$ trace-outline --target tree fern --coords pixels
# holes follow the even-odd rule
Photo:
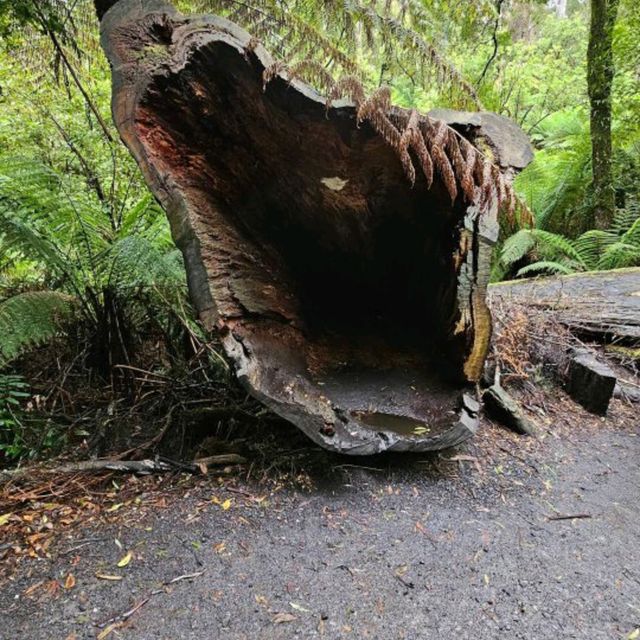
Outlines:
[[[170,252],[163,252],[150,240],[142,236],[127,236],[117,241],[111,246],[107,255],[110,266],[109,282],[120,288],[137,287],[169,286],[180,288],[186,287],[186,277],[180,254],[176,249]]]
[[[622,238],[622,242],[640,246],[640,211],[638,216],[628,227],[625,232],[621,234]]]
[[[627,204],[625,208],[616,209],[611,227],[611,230],[618,235],[622,235],[632,228],[634,224],[640,217],[640,202],[633,200]]]
[[[74,298],[56,291],[41,291],[20,294],[12,297],[0,303],[0,367],[5,365],[25,351],[41,344],[60,334],[64,323],[75,316],[77,309]]]
[[[583,257],[577,250],[572,241],[559,234],[552,233],[541,229],[535,229],[531,231],[536,240],[538,249],[546,256],[553,256],[555,255],[564,256],[577,263],[587,269],[587,265]]]
[[[584,233],[574,241],[572,243],[576,251],[581,257],[587,269],[597,269],[600,261],[602,254],[610,247],[619,241],[619,236],[613,231],[592,230]]]
[[[136,336],[137,328],[153,323],[163,323],[163,329],[176,320],[183,327],[190,310],[186,301],[186,277],[179,252],[171,242],[166,217],[147,192],[129,208],[126,202],[120,204],[115,216],[92,191],[73,189],[53,170],[33,160],[0,156],[0,247],[11,247],[11,251],[40,265],[44,284],[50,283],[72,297],[44,298],[41,312],[30,298],[11,297],[7,302],[7,322],[23,314],[19,323],[32,329],[24,333],[0,333],[0,348],[8,354],[17,353],[21,348],[38,343],[56,334],[51,303],[74,298],[76,315],[81,315],[91,335],[88,341],[125,340],[125,336]],[[114,348],[120,353],[126,353],[131,346],[120,345]],[[107,328],[115,322],[119,328],[115,333]],[[130,326],[124,328],[119,325],[126,320]],[[95,344],[103,352],[103,345]]]
[[[571,215],[584,200],[586,190],[590,181],[590,142],[587,124],[588,120],[581,110],[572,110],[553,114],[546,120],[538,125],[535,135],[541,148],[536,154],[534,161],[516,178],[515,185],[518,192],[524,199],[534,213],[536,227],[549,230],[566,229],[571,219]]]

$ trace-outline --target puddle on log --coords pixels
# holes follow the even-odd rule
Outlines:
[[[400,415],[378,412],[353,411],[352,416],[364,425],[379,430],[391,431],[406,436],[411,436],[420,437],[433,435],[431,427],[418,419]]]

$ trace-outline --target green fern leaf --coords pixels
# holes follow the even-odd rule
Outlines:
[[[9,362],[29,349],[44,343],[60,334],[62,325],[74,316],[76,309],[75,298],[55,291],[40,291],[20,294],[12,297],[0,303],[0,366],[4,366]]]
[[[537,247],[540,253],[547,259],[552,262],[559,257],[566,257],[578,263],[586,270],[587,266],[583,258],[574,246],[571,240],[561,235],[540,229],[535,229],[531,231],[537,242]]]
[[[514,264],[530,252],[536,246],[536,239],[531,230],[526,229],[522,229],[505,240],[500,256],[500,260],[503,265],[508,267]]]
[[[610,231],[592,230],[583,234],[573,242],[574,246],[577,252],[588,269],[595,269],[600,259],[603,252],[609,247],[619,241],[619,236]]]
[[[623,243],[630,244],[640,247],[640,216],[634,220],[622,236],[621,240]]]
[[[536,273],[557,274],[570,274],[575,272],[575,269],[562,263],[550,261],[538,261],[522,268],[517,272],[517,276],[522,276]]]
[[[620,241],[609,247],[607,249],[602,256],[597,265],[597,269],[606,270],[640,265],[640,246]]]

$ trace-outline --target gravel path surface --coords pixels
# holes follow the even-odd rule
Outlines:
[[[466,451],[449,452],[432,461],[404,456],[363,460],[339,458],[308,479],[311,490],[294,489],[287,483],[219,485],[215,480],[185,486],[184,495],[167,506],[137,517],[135,509],[119,523],[76,529],[53,547],[51,560],[25,561],[0,595],[0,636],[4,639],[227,639],[296,638],[453,639],[527,638],[533,640],[635,638],[640,620],[640,430],[635,418],[613,425],[596,421],[563,436],[548,430],[544,439],[526,441],[489,426]],[[37,583],[57,579],[62,585],[70,572],[76,584],[53,595],[42,593]],[[129,551],[132,555],[126,567],[116,565]]]

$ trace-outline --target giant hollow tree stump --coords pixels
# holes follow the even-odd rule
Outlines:
[[[123,140],[137,160],[152,191],[166,210],[175,240],[184,255],[191,297],[204,325],[217,330],[238,378],[256,398],[326,448],[352,454],[369,454],[386,450],[430,450],[456,445],[475,432],[479,406],[470,391],[480,375],[490,339],[491,319],[485,300],[491,252],[498,233],[497,211],[516,202],[505,174],[523,167],[504,163],[514,145],[531,154],[524,134],[514,140],[513,125],[495,115],[491,123],[503,121],[506,139],[483,134],[482,115],[446,113],[448,122],[390,106],[384,91],[368,99],[354,80],[337,81],[332,102],[286,72],[251,35],[222,17],[184,16],[162,1],[119,0],[102,16],[102,41],[113,70],[113,115]]]

